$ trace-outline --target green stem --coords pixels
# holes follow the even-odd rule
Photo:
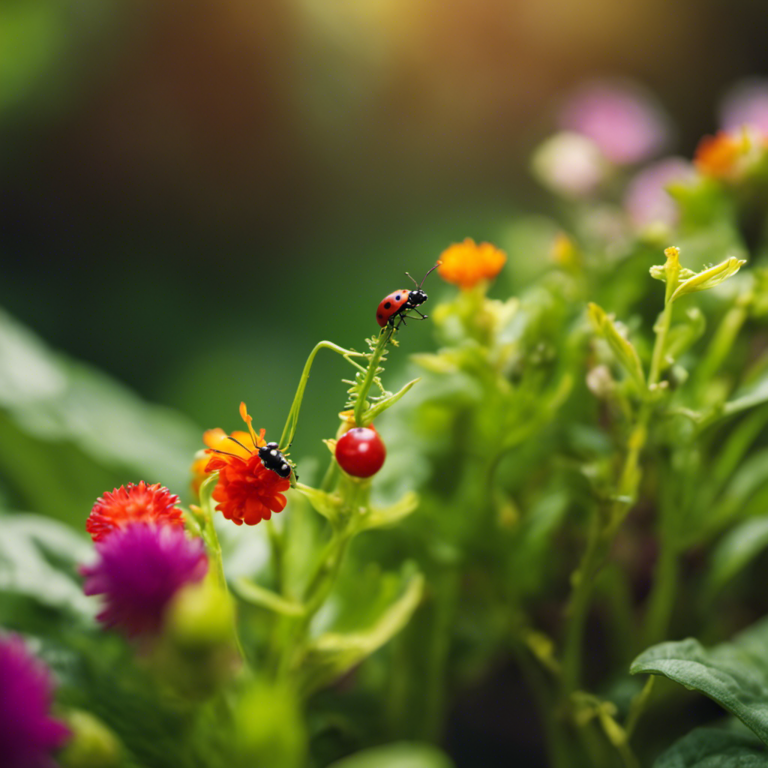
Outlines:
[[[697,367],[695,376],[698,389],[707,384],[717,373],[725,360],[728,356],[739,333],[748,316],[748,302],[737,301],[737,303],[726,312],[711,341],[702,360]]]
[[[368,394],[375,381],[376,377],[379,372],[379,365],[394,331],[388,326],[381,332],[376,346],[370,356],[367,371],[364,379],[358,391],[358,395],[354,407],[354,415],[355,423],[359,426],[366,426],[364,415],[369,406],[367,399]]]
[[[335,352],[351,362],[350,357],[364,357],[366,354],[345,349],[328,341],[321,341],[312,350],[305,364],[296,393],[279,442],[280,449],[284,450],[292,443],[298,422],[298,417],[311,368],[316,356],[321,349],[328,349]]]

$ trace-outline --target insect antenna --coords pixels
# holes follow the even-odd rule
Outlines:
[[[440,266],[442,262],[438,261],[433,267],[428,270],[418,287],[420,290],[424,283],[424,282],[431,272],[432,272]]]

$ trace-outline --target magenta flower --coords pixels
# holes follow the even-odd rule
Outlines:
[[[721,126],[725,131],[737,131],[746,125],[764,135],[768,136],[768,79],[759,79],[755,78],[739,83],[730,90],[723,100],[720,110]]]
[[[632,179],[627,188],[624,201],[625,208],[631,222],[638,230],[659,224],[669,227],[674,226],[678,219],[678,208],[666,188],[671,184],[677,182],[686,182],[694,179],[696,174],[692,164],[680,157],[669,157],[645,168]]]
[[[650,159],[666,146],[670,138],[669,119],[645,91],[631,83],[597,81],[587,84],[575,92],[564,104],[559,115],[559,124],[561,129],[583,135],[594,141],[608,160],[619,165],[631,164]]]
[[[50,717],[53,685],[50,673],[45,665],[28,652],[21,638],[15,635],[0,635],[0,764],[5,768],[53,768],[55,764],[50,755],[53,751],[63,746],[69,735],[69,731],[64,724]]]
[[[155,634],[161,629],[165,610],[177,591],[186,584],[199,581],[206,575],[208,564],[202,539],[189,539],[182,528],[175,526],[159,526],[143,523],[135,523],[112,533],[94,545],[100,557],[96,565],[81,567],[81,572],[86,578],[84,589],[86,595],[103,595],[104,610],[96,617],[108,627],[118,628],[129,636]]]

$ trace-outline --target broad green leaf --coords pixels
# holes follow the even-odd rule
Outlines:
[[[711,589],[716,590],[720,588],[743,569],[764,549],[768,546],[768,517],[760,517],[746,520],[729,531],[721,540],[714,549],[709,577],[709,585]]]
[[[354,755],[332,764],[331,768],[452,768],[453,764],[445,754],[433,746],[411,742],[401,742],[365,750]]]
[[[651,647],[635,659],[630,669],[631,674],[659,674],[710,697],[738,718],[764,742],[768,743],[768,618],[737,636],[734,641],[724,643],[707,650],[695,639],[664,643]]]
[[[36,508],[55,514],[55,504],[45,495],[36,495],[34,470],[57,473],[55,482],[73,496],[83,497],[83,519],[96,495],[109,488],[89,488],[94,477],[122,477],[126,480],[160,482],[177,492],[183,492],[188,483],[191,458],[200,443],[200,432],[190,421],[166,408],[148,404],[122,385],[101,372],[52,351],[30,331],[0,309],[0,426],[2,430],[0,462],[16,480],[15,485],[33,500]],[[88,486],[87,494],[77,482],[82,476]],[[67,512],[58,512],[57,517],[68,517]],[[62,457],[64,461],[60,470],[55,470]]]
[[[23,595],[42,604],[87,618],[93,616],[97,607],[96,602],[83,594],[81,582],[76,573],[77,565],[93,558],[93,550],[85,536],[78,536],[68,527],[56,521],[30,514],[0,515],[0,592]]]
[[[700,728],[693,731],[676,743],[655,761],[653,768],[768,768],[768,755],[762,743],[747,734],[717,729]]]
[[[603,309],[591,302],[588,306],[588,314],[595,328],[605,339],[616,358],[623,368],[635,382],[642,392],[646,387],[644,371],[638,354],[635,348],[628,339],[620,333],[611,317],[607,315]]]

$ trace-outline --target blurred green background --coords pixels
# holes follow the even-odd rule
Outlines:
[[[237,406],[242,398],[270,435],[280,428],[304,357],[320,337],[360,348],[380,297],[402,284],[404,269],[421,274],[447,244],[466,236],[493,240],[511,251],[504,293],[531,271],[512,224],[517,213],[547,210],[548,198],[530,181],[526,163],[531,148],[549,129],[556,100],[587,77],[622,74],[652,87],[679,126],[677,151],[690,155],[700,134],[714,129],[716,97],[736,79],[761,72],[765,48],[764,3],[752,1],[708,2],[569,0],[215,0],[3,0],[0,4],[0,260],[0,304],[57,348],[106,370],[148,399],[178,408],[200,426],[238,427]],[[325,360],[314,372],[294,456],[319,453],[318,439],[333,432],[342,398],[337,361]],[[428,327],[409,328],[405,354],[430,344]]]

